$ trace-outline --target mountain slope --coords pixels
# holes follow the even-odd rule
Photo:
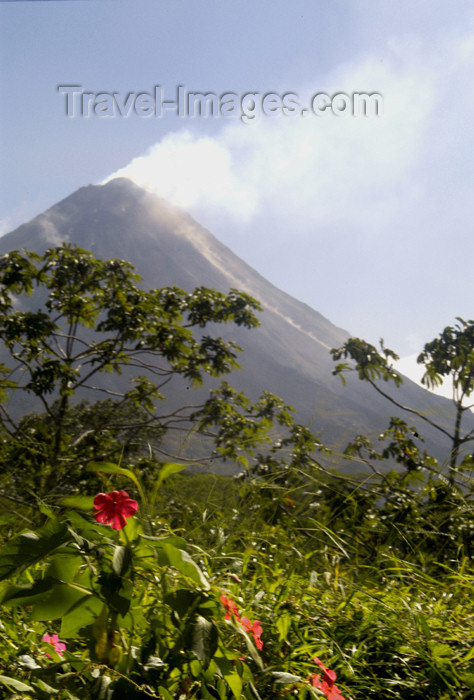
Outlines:
[[[120,178],[101,186],[83,187],[39,216],[0,239],[0,254],[19,247],[42,252],[49,247],[65,242],[75,243],[102,258],[123,258],[133,263],[142,277],[145,289],[175,284],[187,290],[202,285],[226,291],[231,287],[248,292],[262,303],[261,327],[253,330],[227,328],[223,334],[235,338],[245,351],[241,357],[242,371],[233,374],[229,381],[237,388],[254,397],[266,390],[276,394],[295,407],[298,420],[305,423],[327,443],[341,446],[359,432],[376,435],[387,426],[389,416],[396,413],[387,402],[362,383],[350,377],[346,388],[332,373],[333,365],[329,350],[342,344],[348,337],[348,333],[338,328],[320,314],[272,285],[184,212],[149,194],[126,179]],[[438,417],[448,425],[452,424],[451,402],[434,396],[407,380],[396,396],[401,402]],[[437,455],[445,454],[445,446],[437,433],[421,424],[420,431],[426,436],[430,449]],[[188,399],[184,395],[172,397],[177,402]]]

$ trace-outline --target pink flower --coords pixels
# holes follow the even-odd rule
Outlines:
[[[59,656],[61,656],[64,654],[62,652],[66,650],[66,645],[59,641],[58,635],[54,634],[52,635],[46,634],[42,636],[42,641],[52,645]],[[46,653],[47,657],[51,658],[50,654]]]
[[[237,606],[234,602],[223,595],[221,595],[220,600],[224,606],[226,610],[225,620],[231,620],[233,614],[239,623],[240,622],[240,618]]]
[[[337,686],[335,685],[336,675],[334,671],[329,669],[320,661],[318,657],[314,657],[314,662],[323,670],[323,676],[321,680],[321,675],[313,674],[312,679],[312,686],[322,691],[326,696],[328,700],[345,700]]]
[[[113,529],[120,530],[127,524],[126,518],[132,517],[136,512],[138,508],[138,502],[130,498],[127,492],[122,491],[113,491],[107,494],[103,493],[99,493],[94,500],[94,507],[97,511],[94,515],[97,522],[104,524],[110,524]]]
[[[261,623],[258,620],[253,623],[251,623],[249,619],[244,616],[241,621],[241,623],[246,632],[252,632],[256,647],[260,650],[263,648],[263,643],[261,639],[262,629]]]

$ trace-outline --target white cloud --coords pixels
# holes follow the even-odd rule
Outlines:
[[[186,130],[168,135],[146,153],[112,175],[130,177],[138,184],[185,208],[202,220],[224,214],[240,223],[248,224],[261,211],[273,211],[275,216],[293,226],[295,235],[311,226],[341,222],[365,230],[383,225],[398,205],[393,190],[402,179],[409,180],[411,171],[418,159],[422,132],[433,103],[433,77],[414,72],[399,47],[387,53],[385,62],[370,55],[335,71],[327,83],[333,85],[333,92],[381,92],[384,99],[384,113],[382,117],[291,116],[272,117],[262,116],[247,125],[238,120],[226,124],[217,136],[197,136]],[[313,86],[303,86],[299,93],[303,103],[308,105]]]
[[[306,101],[314,91],[382,93],[385,109],[382,117],[260,117],[247,125],[238,120],[228,121],[211,137],[185,130],[168,135],[145,154],[111,176],[130,176],[136,183],[187,209],[197,220],[278,285],[308,303],[351,332],[374,342],[380,335],[407,355],[413,348],[407,337],[414,331],[426,340],[457,315],[471,316],[472,282],[464,274],[454,296],[452,288],[452,272],[459,264],[459,248],[467,262],[474,254],[471,239],[464,234],[466,224],[472,220],[471,161],[474,156],[474,140],[471,125],[474,108],[474,93],[465,87],[471,84],[474,65],[474,37],[465,29],[463,35],[430,36],[426,41],[408,34],[390,38],[383,50],[354,57],[325,75],[322,83],[300,85],[299,96]]]
[[[129,165],[115,173],[111,177],[127,176],[139,185],[188,210],[192,210],[201,203],[205,201],[205,206],[218,211],[222,209],[245,220],[253,214],[256,206],[256,195],[245,181],[238,176],[234,156],[231,148],[212,137],[193,137],[189,131],[185,130],[167,136],[159,143],[154,146],[143,156],[133,159]]]

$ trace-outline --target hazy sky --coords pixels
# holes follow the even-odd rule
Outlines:
[[[320,311],[337,325],[374,343],[382,336],[388,346],[407,356],[415,352],[458,316],[474,318],[474,257],[472,171],[474,138],[474,6],[463,0],[284,0],[199,0],[66,0],[44,1],[0,2],[0,232],[5,233],[84,185],[102,182],[118,171],[186,208],[195,218],[273,283]],[[133,110],[135,96],[160,84],[164,101],[175,101],[178,84],[187,92],[245,95],[274,93],[275,112],[244,119],[238,115],[203,118],[177,115],[172,109],[145,117],[147,97]],[[301,116],[278,109],[278,99],[291,92],[307,107],[315,93],[356,93],[379,93],[383,99],[383,114],[367,117],[326,112]],[[66,116],[66,93],[57,90],[59,85],[78,85],[84,92],[117,94],[129,116],[104,116],[111,104],[91,102],[90,116]]]

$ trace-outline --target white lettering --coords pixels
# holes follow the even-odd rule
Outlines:
[[[325,93],[318,93],[313,97],[311,106],[313,113],[317,116],[321,116],[327,109],[331,104],[331,99],[329,95]],[[323,106],[320,106],[321,102],[323,103]]]
[[[135,95],[133,92],[129,92],[124,101],[119,93],[115,92],[114,91],[113,95],[118,112],[121,117],[128,117],[131,111],[133,104]]]
[[[268,116],[272,116],[272,115],[280,112],[282,108],[282,98],[278,94],[274,93],[268,93],[263,96],[262,105],[262,109],[264,114]]]
[[[75,101],[74,99],[75,95],[82,93],[82,86],[78,85],[58,85],[57,89],[60,93],[66,95],[66,115],[69,117],[75,117]]]
[[[113,95],[108,93],[99,93],[96,97],[93,108],[95,116],[104,117],[115,117],[115,103]]]
[[[143,116],[148,117],[153,115],[155,111],[155,105],[153,99],[153,97],[150,93],[144,92],[138,94],[135,99],[134,109],[135,113],[139,116]]]
[[[236,93],[224,93],[220,98],[220,110],[221,116],[227,117],[230,116],[240,115],[240,111],[239,98]]]

